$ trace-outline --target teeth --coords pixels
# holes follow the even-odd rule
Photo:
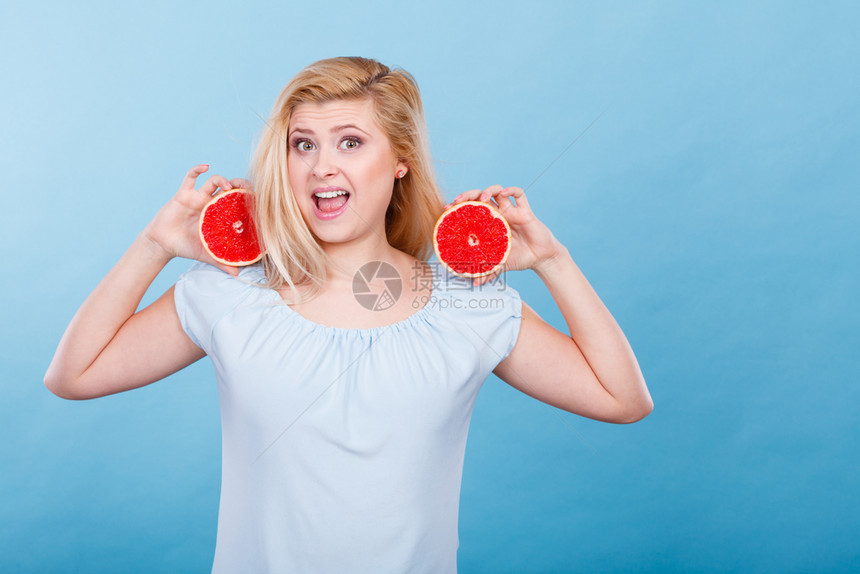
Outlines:
[[[338,191],[318,192],[314,195],[319,198],[333,198],[340,195],[345,195],[348,193],[343,190],[336,190]]]

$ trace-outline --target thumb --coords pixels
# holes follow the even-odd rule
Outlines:
[[[209,264],[234,277],[239,276],[239,267],[227,265],[216,260],[211,256],[201,244],[201,250],[197,259],[202,262]]]
[[[223,271],[235,277],[238,277],[240,271],[238,267],[224,265],[219,263],[217,267]]]

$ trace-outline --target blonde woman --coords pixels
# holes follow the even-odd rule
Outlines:
[[[410,74],[363,58],[336,58],[313,63],[287,85],[276,102],[247,181],[212,175],[196,190],[195,183],[209,166],[192,167],[178,190],[79,309],[63,337],[44,381],[52,392],[69,399],[94,398],[150,384],[208,355],[215,366],[222,412],[223,436],[222,490],[213,572],[456,572],[458,497],[466,437],[476,393],[490,372],[534,398],[582,416],[618,423],[631,423],[649,414],[653,404],[627,339],[559,241],[535,216],[522,189],[497,185],[460,194],[454,201],[479,200],[494,203],[513,227],[513,243],[508,270],[533,269],[544,282],[568,324],[569,335],[550,327],[510,288],[474,285],[427,261],[433,225],[444,205],[433,175],[420,94]],[[262,263],[238,270],[212,262],[199,242],[196,227],[201,207],[219,190],[253,185],[257,196],[259,230],[268,251]],[[402,280],[403,293],[388,305],[366,308],[352,292],[356,272],[369,262],[391,270]],[[145,290],[172,257],[200,261],[155,303],[136,312]]]

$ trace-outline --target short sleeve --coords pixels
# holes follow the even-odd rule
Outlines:
[[[213,266],[203,263],[197,263],[180,276],[175,285],[174,294],[175,307],[182,327],[191,340],[208,354],[211,350],[213,328],[220,319],[226,315],[245,299],[249,290],[254,288],[248,278],[249,272],[242,270],[238,279]]]
[[[470,280],[449,275],[438,286],[438,292],[434,293],[434,302],[443,314],[450,313],[455,326],[471,339],[479,351],[482,371],[490,372],[511,353],[516,343],[520,329],[522,316],[522,303],[520,295],[517,290],[507,284],[503,276],[482,286],[473,286]]]

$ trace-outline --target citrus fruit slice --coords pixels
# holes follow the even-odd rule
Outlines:
[[[242,266],[251,264],[262,258],[263,252],[258,238],[254,215],[253,193],[244,189],[234,189],[216,195],[202,210],[199,222],[199,234],[203,245],[212,258],[221,263],[232,266]]]
[[[453,273],[460,276],[472,278],[485,276],[495,272],[501,268],[507,259],[511,246],[511,231],[507,222],[501,214],[488,203],[476,201],[465,201],[449,208],[439,217],[434,230],[434,249],[439,260]]]

